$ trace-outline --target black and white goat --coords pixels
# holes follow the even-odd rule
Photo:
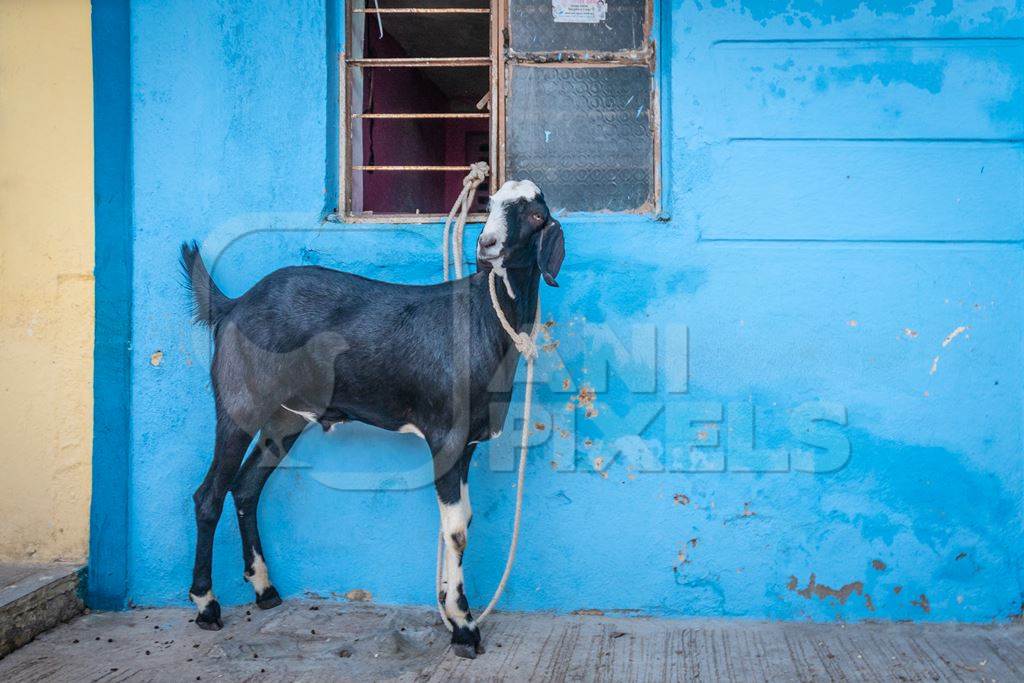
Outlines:
[[[515,330],[529,332],[535,319],[540,276],[553,287],[565,253],[561,225],[551,216],[540,190],[530,181],[509,181],[492,197],[490,213],[477,245],[478,272],[461,280],[426,286],[397,285],[315,266],[281,268],[265,277],[237,300],[226,297],[212,280],[195,243],[182,245],[182,264],[195,299],[196,321],[213,329],[215,348],[211,371],[216,410],[216,441],[212,465],[194,496],[197,530],[196,554],[190,596],[198,609],[197,626],[213,631],[222,627],[220,607],[212,591],[211,569],[213,536],[228,491],[233,494],[240,529],[246,580],[253,586],[258,607],[268,609],[282,602],[270,580],[257,528],[257,505],[263,485],[311,420],[327,429],[335,422],[355,420],[393,431],[414,433],[424,438],[431,450],[446,553],[445,587],[439,598],[451,627],[455,654],[471,658],[483,651],[479,631],[468,609],[461,566],[471,514],[466,477],[476,443],[492,438],[504,422],[519,354],[493,311],[487,280],[490,268],[504,276],[508,287],[496,287],[499,304]],[[259,441],[243,464],[244,454],[256,434]]]

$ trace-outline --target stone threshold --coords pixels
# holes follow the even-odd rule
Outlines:
[[[0,659],[22,646],[30,642],[38,635],[68,620],[84,611],[84,595],[86,583],[86,567],[78,563],[57,562],[44,564],[0,563]]]

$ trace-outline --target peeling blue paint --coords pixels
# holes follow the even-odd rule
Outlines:
[[[544,316],[553,322],[540,363],[536,439],[528,472],[522,546],[502,607],[527,610],[625,609],[647,614],[829,619],[999,620],[1019,613],[1022,597],[1021,359],[1024,216],[1024,11],[1019,2],[755,2],[674,0],[657,6],[665,194],[663,216],[564,216],[568,255],[558,289],[544,290]],[[185,603],[194,535],[190,496],[209,464],[213,427],[206,332],[191,326],[174,263],[176,243],[196,236],[215,259],[214,276],[234,296],[276,267],[310,262],[394,281],[428,283],[440,279],[440,227],[323,224],[335,201],[337,1],[289,0],[254,3],[177,1],[131,4],[131,266],[120,283],[131,296],[131,407],[127,448],[127,598],[140,606]],[[266,488],[260,514],[270,572],[282,593],[336,595],[361,587],[383,602],[430,604],[437,520],[427,452],[416,438],[350,424],[329,434],[306,434]],[[501,577],[514,497],[513,447],[506,434],[475,458],[471,475],[475,520],[466,560],[470,602],[481,603]],[[215,590],[227,603],[249,601],[230,501],[215,543]],[[156,373],[148,355],[160,348],[165,360]]]
[[[937,61],[922,63],[893,61],[886,63],[865,63],[844,67],[829,67],[828,76],[822,79],[826,86],[831,83],[842,84],[857,81],[869,85],[876,79],[886,88],[895,83],[905,83],[934,94],[941,92],[946,66],[945,62]]]

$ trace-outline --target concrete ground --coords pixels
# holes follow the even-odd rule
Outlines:
[[[474,660],[457,659],[448,650],[448,635],[431,609],[313,601],[290,601],[267,613],[246,606],[226,609],[224,630],[203,632],[190,623],[191,609],[154,609],[115,613],[87,613],[39,637],[0,661],[0,681],[184,681],[188,680],[305,681],[372,680],[434,681],[462,680],[557,681],[568,680],[853,681],[1024,681],[1024,628],[1018,625],[989,625],[861,623],[855,625],[608,617],[600,615],[553,616],[544,614],[496,613],[482,626],[487,652]]]

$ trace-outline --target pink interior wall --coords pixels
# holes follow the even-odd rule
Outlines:
[[[488,131],[488,121],[479,119],[411,120],[363,119],[363,165],[438,165],[461,166],[487,158],[474,149],[467,149],[467,133]],[[363,171],[363,210],[376,212],[447,213],[461,190],[464,172],[423,172]],[[364,84],[364,113],[408,113],[443,112],[450,109],[443,93],[417,68],[365,69]],[[401,45],[387,33],[380,39],[375,24],[368,24],[365,52],[367,57],[392,58],[407,56]],[[478,195],[487,195],[485,186]]]
[[[363,119],[363,165],[438,165],[444,157],[444,128],[440,122],[425,120],[381,120]],[[446,103],[442,94],[417,68],[373,69],[365,69],[364,84],[364,103],[366,113],[409,113],[443,111]],[[372,171],[363,173],[364,211],[401,212],[429,211],[444,204],[444,182],[442,174],[434,172],[408,172]],[[382,40],[376,31],[367,30],[366,57],[391,58],[407,56],[401,46],[386,32]]]
[[[474,133],[487,134],[489,130],[488,120],[484,119],[455,119],[449,121],[445,127],[445,165],[468,165],[477,161],[488,161],[487,151],[467,147],[469,134]],[[457,198],[462,189],[465,172],[445,173],[445,204],[449,209]],[[477,199],[471,210],[476,211],[482,210],[481,202],[485,203],[489,184],[485,182],[477,192]]]

